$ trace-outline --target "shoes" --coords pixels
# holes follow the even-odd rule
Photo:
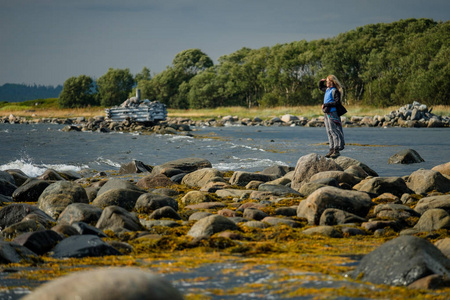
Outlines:
[[[333,154],[335,151],[334,149],[330,149],[330,150],[325,156],[326,158],[330,158]]]
[[[340,153],[338,149],[335,149],[331,155],[330,154],[330,158],[336,158],[340,156]]]

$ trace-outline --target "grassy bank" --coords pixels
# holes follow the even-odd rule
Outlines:
[[[211,109],[190,109],[186,110],[178,109],[168,109],[168,116],[188,118],[195,120],[199,120],[222,117],[228,115],[237,116],[241,118],[253,118],[258,117],[262,119],[266,119],[277,116],[279,117],[286,114],[290,114],[309,118],[321,116],[322,114],[319,104],[315,106],[305,106],[285,107],[263,108],[227,107],[222,107]],[[0,102],[0,116],[8,116],[11,114],[21,117],[34,118],[62,118],[85,117],[87,118],[101,115],[105,115],[104,107],[91,107],[83,108],[63,109],[59,108],[57,98],[50,99],[42,99],[13,103]],[[348,112],[346,117],[357,116],[365,116],[386,115],[400,107],[394,107],[383,108],[360,105],[347,105]],[[450,105],[439,105],[433,107],[433,113],[437,115],[446,116],[450,116]]]

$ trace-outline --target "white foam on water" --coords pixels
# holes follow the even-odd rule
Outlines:
[[[106,159],[102,157],[98,157],[95,161],[95,163],[99,165],[103,164],[114,167],[119,168],[121,167],[121,164],[113,161],[109,159]]]
[[[87,166],[79,166],[63,164],[41,164],[41,165],[33,163],[31,160],[23,159],[19,159],[0,166],[0,170],[4,171],[10,169],[18,169],[25,173],[28,177],[37,177],[41,175],[48,169],[52,169],[56,171],[74,171],[76,172],[89,167]]]
[[[287,164],[281,161],[275,161],[268,159],[250,158],[242,159],[234,156],[230,158],[230,162],[221,162],[213,165],[213,168],[220,170],[232,170],[237,171],[240,169],[263,169],[274,165],[287,166]]]

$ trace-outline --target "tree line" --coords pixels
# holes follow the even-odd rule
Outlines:
[[[84,75],[67,79],[59,98],[61,107],[80,107],[88,105],[112,106],[120,104],[134,93],[134,89],[139,88],[143,98],[164,103],[170,108],[211,108],[223,106],[269,107],[310,105],[320,103],[323,97],[317,87],[318,81],[330,74],[336,75],[344,84],[344,99],[349,102],[382,107],[407,104],[416,101],[430,105],[448,104],[450,99],[450,22],[436,22],[430,19],[408,19],[386,24],[382,23],[363,26],[331,38],[309,41],[304,40],[257,49],[243,48],[233,53],[220,57],[216,66],[211,59],[199,49],[188,49],[177,54],[170,65],[161,72],[152,76],[148,67],[133,76],[128,69],[110,69],[95,82],[89,77]]]
[[[27,100],[39,99],[52,98],[57,98],[61,92],[63,87],[62,85],[55,86],[57,87],[52,86],[36,85],[16,84],[6,83],[0,87],[0,101],[15,102],[19,102]]]

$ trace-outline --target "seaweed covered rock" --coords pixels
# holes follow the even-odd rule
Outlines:
[[[426,240],[418,237],[405,235],[401,236],[382,245],[364,257],[361,261],[358,266],[350,275],[354,278],[359,278],[364,281],[368,281],[377,284],[384,284],[398,286],[406,286],[422,278],[431,274],[450,276],[450,260],[432,244]]]
[[[89,203],[89,201],[85,189],[79,184],[74,182],[64,181],[58,181],[48,186],[44,191],[43,191],[38,200],[38,207],[52,217],[57,218],[62,211],[69,205],[73,203]]]

